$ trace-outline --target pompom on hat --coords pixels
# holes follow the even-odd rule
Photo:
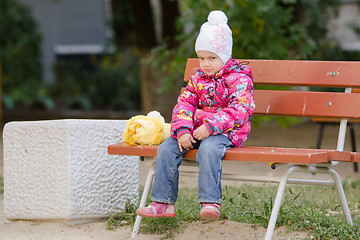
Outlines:
[[[228,20],[224,12],[216,10],[209,13],[208,18],[207,17],[208,22],[206,22],[201,26],[200,31],[195,43],[195,51],[203,50],[211,52],[217,54],[220,58],[224,64],[231,58],[233,41],[232,36],[232,32],[227,24]]]

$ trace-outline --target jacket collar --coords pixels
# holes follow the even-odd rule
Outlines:
[[[224,66],[216,73],[214,75],[210,75],[210,76],[205,73],[204,72],[201,68],[199,68],[196,70],[196,74],[200,77],[206,79],[206,78],[211,80],[216,79],[218,79],[229,73],[235,72],[239,72],[240,68],[240,63],[235,59],[230,58]]]

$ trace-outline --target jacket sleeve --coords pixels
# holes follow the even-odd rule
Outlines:
[[[196,93],[196,86],[194,82],[193,78],[190,78],[189,82],[186,87],[185,91],[178,97],[178,101],[176,105],[173,110],[172,116],[171,127],[171,136],[176,138],[180,137],[183,133],[188,133],[192,134],[194,129],[194,124],[193,122],[195,110],[198,108],[198,101],[199,103],[198,97]]]
[[[228,131],[236,127],[238,128],[247,123],[249,118],[252,114],[255,108],[255,104],[253,83],[251,71],[250,74],[237,73],[233,73],[236,79],[229,92],[228,99],[229,99],[228,104],[225,108],[219,110],[213,115],[205,119],[208,130],[212,135],[220,134]]]

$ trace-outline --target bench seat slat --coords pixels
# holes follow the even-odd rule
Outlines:
[[[358,152],[352,152],[352,159],[351,157],[352,162],[360,162],[360,153]]]
[[[309,149],[299,149],[268,147],[246,147],[242,148],[232,148],[227,151],[223,160],[240,161],[274,162],[279,163],[288,163],[309,164],[322,163],[330,161],[351,161],[356,158],[347,152],[342,152],[331,150]],[[131,146],[127,143],[117,143],[108,146],[108,153],[110,154],[135,156],[154,157],[156,156],[157,146]],[[184,158],[195,159],[196,157],[197,150],[190,150],[185,154]]]
[[[244,149],[248,148],[257,149],[267,149],[271,151],[276,151],[289,152],[308,153],[323,153],[325,152],[327,154],[328,160],[333,161],[337,161],[348,162],[352,161],[352,153],[350,152],[340,151],[328,149],[310,149],[294,148],[274,147],[260,147],[254,146],[248,147],[246,146],[242,148]]]
[[[321,163],[328,162],[328,155],[324,152],[299,151],[283,151],[280,149],[266,148],[260,149],[262,148],[249,148],[237,149],[233,148],[228,150],[225,155],[224,160],[241,161],[269,162],[282,163],[287,163],[310,164]]]
[[[108,154],[120,155],[133,156],[134,156],[155,157],[157,152],[157,145],[143,145],[131,146],[127,143],[121,142],[120,143],[116,143],[108,146]]]

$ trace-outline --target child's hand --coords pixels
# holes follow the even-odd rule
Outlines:
[[[186,133],[182,135],[178,138],[178,145],[181,153],[183,150],[183,148],[187,150],[189,150],[194,147],[193,146],[192,143],[196,143],[196,142],[193,137],[188,133]]]
[[[195,130],[193,134],[194,138],[196,138],[196,139],[201,141],[202,140],[206,139],[210,134],[207,129],[205,125],[201,125],[200,127]]]

